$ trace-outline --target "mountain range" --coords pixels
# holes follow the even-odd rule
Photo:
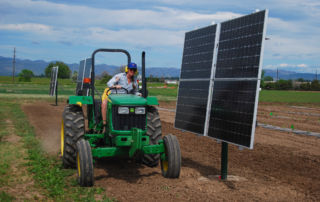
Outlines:
[[[40,60],[16,59],[15,70],[16,76],[23,69],[28,69],[32,71],[35,75],[39,75],[44,74],[44,71],[50,62]],[[180,69],[172,67],[171,68],[167,67],[146,67],[146,76],[150,77],[151,74],[153,77],[157,77],[176,78],[180,76]],[[313,80],[316,78],[316,74],[306,73],[299,73],[292,71],[282,70],[278,70],[278,78],[287,80],[288,79],[295,79],[302,78],[306,80]],[[12,76],[12,58],[0,56],[0,76]],[[100,75],[103,71],[107,71],[110,75],[114,75],[116,73],[120,71],[118,66],[102,64],[98,64],[96,67],[96,75]],[[265,76],[270,76],[276,79],[277,77],[277,71],[270,69],[264,69],[265,73]],[[72,71],[78,71],[79,65],[80,64],[75,63],[67,64]],[[52,62],[56,61],[51,61]]]
[[[45,69],[48,65],[50,62],[54,62],[56,61],[45,62],[47,61],[39,60],[17,59],[16,58],[15,70],[15,74],[18,75],[21,70],[24,69],[28,69],[32,71],[35,75],[39,75],[44,74]],[[148,78],[151,74],[154,77],[179,77],[180,75],[180,69],[176,68],[162,67],[146,67],[146,75]],[[0,56],[0,76],[11,76],[12,74],[12,63],[13,59],[8,57],[4,57]],[[96,76],[97,75],[101,74],[103,71],[107,71],[110,75],[114,75],[115,73],[119,72],[119,66],[109,65],[103,64],[102,64],[95,65]],[[69,67],[71,71],[78,71],[79,65],[80,64],[74,63],[70,64],[67,64]],[[141,71],[141,67],[138,67],[140,70]]]

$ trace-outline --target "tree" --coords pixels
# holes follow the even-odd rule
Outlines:
[[[299,82],[303,82],[306,81],[302,78],[298,78],[297,81]]]
[[[264,77],[264,81],[273,81],[273,77],[269,76],[265,76],[267,77]]]
[[[77,82],[78,72],[76,71],[75,70],[72,76],[72,80],[73,82]]]
[[[264,79],[265,71],[266,70],[262,70],[261,78],[262,78],[260,82],[260,88],[264,88],[265,84],[264,85],[265,77]]]
[[[109,73],[105,71],[103,71],[100,76],[101,80],[100,78],[100,84],[106,84],[112,77],[113,76],[109,75]]]
[[[19,81],[28,82],[30,82],[32,77],[34,77],[34,75],[32,71],[27,69],[23,69],[19,74]]]
[[[311,83],[311,90],[319,91],[320,89],[320,84],[318,80],[313,80]]]
[[[58,78],[70,78],[70,74],[71,72],[69,67],[63,62],[58,61],[54,63],[52,62],[46,67],[45,72],[46,77],[51,77],[51,73],[52,67],[59,66],[58,73]]]
[[[116,68],[115,74],[122,73],[126,72],[125,71],[126,65],[121,65],[117,70]]]

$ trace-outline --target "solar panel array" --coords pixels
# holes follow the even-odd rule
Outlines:
[[[83,82],[84,78],[91,78],[92,64],[92,59],[90,58],[86,58],[88,59],[82,60],[80,62],[78,74],[77,81],[76,94],[79,95],[81,94],[82,95],[88,96],[89,94],[89,88],[84,87]]]
[[[211,33],[216,35],[217,47],[211,47],[214,57],[196,57],[197,63],[201,65],[200,69],[196,66],[185,68],[184,61],[185,57],[186,47],[189,47],[186,34],[184,54],[181,71],[181,79],[178,96],[176,122],[175,125],[178,128],[212,137],[219,140],[246,147],[252,148],[253,144],[259,89],[261,73],[263,44],[265,35],[267,11],[266,10],[224,22],[217,26],[217,31]],[[196,85],[201,86],[208,86],[205,90],[210,89],[208,94],[193,93],[197,88],[191,84],[186,89],[183,77],[183,72],[191,71],[192,68],[192,73],[187,79],[198,79],[201,73],[196,74],[198,68],[200,73],[206,71],[207,76],[202,78],[210,78],[210,85],[206,79]],[[208,105],[203,105],[199,108],[199,103],[195,103],[192,110],[184,107],[184,105],[194,99],[192,95],[202,100],[207,100]],[[199,33],[198,38],[203,38],[209,41],[202,41],[203,44],[210,44],[214,40],[206,38],[208,33]],[[192,55],[201,55],[199,49],[193,49]],[[203,122],[205,119],[205,124],[192,127],[197,121]],[[209,70],[204,64],[211,62],[211,67]],[[208,108],[207,113],[203,112],[204,106]],[[195,33],[200,30],[196,30],[188,33]],[[209,47],[206,51],[209,51]],[[179,123],[185,123],[184,125]]]
[[[58,68],[59,68],[57,65],[56,67],[52,67],[51,74],[50,87],[49,94],[50,96],[54,96],[56,92],[56,88],[58,75]]]
[[[181,72],[176,112],[175,127],[180,128],[200,134],[204,132],[204,128],[208,97],[213,55],[215,44],[216,25],[212,25],[207,27],[186,33]]]

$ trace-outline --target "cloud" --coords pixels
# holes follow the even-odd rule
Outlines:
[[[219,1],[205,0],[201,1],[181,0],[170,1],[166,0],[156,0],[151,2],[146,0],[139,0],[131,1],[130,5],[136,4],[137,6],[126,6],[127,4],[115,3],[110,6],[100,2],[102,6],[81,5],[73,3],[58,3],[54,1],[10,0],[0,0],[0,32],[4,37],[8,31],[19,33],[20,41],[36,41],[42,45],[53,42],[65,46],[74,47],[78,45],[89,47],[97,47],[115,45],[124,45],[129,48],[140,47],[152,47],[162,51],[161,56],[168,58],[164,51],[174,49],[176,56],[180,59],[185,32],[197,28],[209,25],[213,22],[219,22],[253,12],[255,8],[263,9],[270,8],[270,16],[266,35],[272,39],[266,41],[264,61],[266,65],[275,64],[288,64],[286,68],[290,68],[290,64],[307,64],[311,62],[319,62],[320,42],[320,4],[318,0],[270,0],[262,2],[249,0],[237,1]],[[0,43],[6,44],[6,39],[0,39]],[[174,57],[170,55],[170,61]],[[172,66],[180,66],[176,64]],[[295,68],[300,68],[296,65]]]
[[[43,24],[29,23],[25,23],[23,24],[0,24],[0,30],[16,31],[27,32],[34,32],[47,33],[51,31],[51,27]]]

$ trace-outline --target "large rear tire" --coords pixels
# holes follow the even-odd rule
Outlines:
[[[181,155],[179,143],[175,135],[169,134],[163,138],[165,149],[166,159],[161,160],[161,167],[162,175],[166,178],[178,178],[180,174],[181,164]]]
[[[149,136],[150,144],[151,145],[153,145],[158,144],[158,143],[161,138],[162,133],[160,117],[157,109],[153,107],[151,107],[148,109],[147,118],[147,135]],[[149,167],[156,167],[159,163],[160,158],[160,154],[144,154],[143,158],[142,159],[143,164],[147,165]]]
[[[84,117],[81,108],[77,106],[73,105],[67,105],[63,113],[61,128],[61,151],[63,166],[65,168],[75,168],[76,166],[76,142],[81,138],[84,136],[85,130]]]
[[[78,183],[79,181],[80,186],[85,187],[89,187],[93,186],[94,182],[94,172],[92,155],[91,151],[91,147],[88,141],[83,139],[81,139],[77,142],[76,146],[77,150],[76,160],[77,158]]]

